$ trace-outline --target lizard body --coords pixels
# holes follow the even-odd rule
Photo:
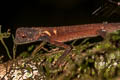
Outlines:
[[[45,41],[55,45],[58,46],[62,47],[66,49],[62,56],[58,59],[59,62],[62,57],[64,58],[72,49],[72,47],[68,45],[64,44],[64,42],[76,39],[84,38],[89,37],[102,36],[104,36],[104,33],[108,32],[112,32],[118,30],[120,30],[120,23],[112,23],[106,24],[96,23],[98,24],[93,24],[77,25],[68,26],[52,27],[34,27],[28,28],[22,27],[17,29],[16,31],[15,44],[24,44],[33,42],[38,41]]]

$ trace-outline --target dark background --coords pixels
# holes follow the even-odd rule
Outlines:
[[[102,0],[32,0],[34,1],[23,0],[25,1],[21,0],[12,1],[10,0],[5,0],[1,2],[0,9],[1,7],[0,11],[1,15],[0,16],[1,21],[0,24],[5,25],[14,26],[12,27],[19,26],[49,26],[62,25],[77,24],[90,23],[99,22],[101,21],[102,23],[102,20],[97,20],[96,17],[95,19],[93,14],[92,16],[92,12],[98,8],[101,4]]]

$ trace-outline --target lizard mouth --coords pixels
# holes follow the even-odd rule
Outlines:
[[[25,44],[19,40],[20,39],[15,38],[14,43],[17,44]]]
[[[16,38],[15,37],[14,43],[18,45],[23,44],[25,44],[35,42],[34,40],[28,40],[30,41],[23,39],[25,40],[23,40]]]

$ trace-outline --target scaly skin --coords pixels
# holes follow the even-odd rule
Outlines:
[[[42,36],[49,36],[50,39],[58,42],[64,42],[76,39],[84,38],[89,37],[99,36],[100,35],[99,32],[100,31],[112,32],[118,30],[120,30],[120,23],[111,23],[109,24],[92,24],[78,25],[68,26],[52,27],[40,27],[36,28],[36,27],[29,28],[21,27],[23,28],[18,28],[16,31],[15,43],[18,44],[22,44],[29,43],[37,41],[38,41],[42,40],[39,38]]]
[[[68,45],[64,44],[64,42],[76,39],[84,38],[89,37],[102,36],[104,36],[106,32],[112,32],[118,30],[120,30],[120,23],[112,23],[106,24],[96,23],[98,24],[93,24],[77,25],[68,26],[52,27],[40,27],[24,28],[26,27],[18,28],[16,31],[15,44],[24,44],[33,42],[38,41],[45,41],[55,45],[58,46],[62,47],[66,49],[62,56],[59,58],[57,62],[59,63],[61,58],[64,58],[72,49],[72,47]]]

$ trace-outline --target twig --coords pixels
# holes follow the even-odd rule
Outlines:
[[[11,58],[10,53],[7,46],[6,45],[3,39],[3,38],[7,38],[11,35],[10,34],[9,32],[5,33],[1,33],[1,24],[0,27],[0,40],[4,47],[5,47],[7,54],[10,59],[12,59],[12,56]]]
[[[8,56],[11,60],[13,58],[11,57],[8,49],[5,43],[4,42],[2,38],[1,40],[0,38],[1,42],[5,48]]]
[[[120,6],[120,2],[118,2],[111,0],[106,0],[109,2],[118,6]]]
[[[13,59],[15,59],[16,55],[16,51],[17,45],[15,43],[13,46]],[[12,35],[13,43],[14,41],[14,36]]]

